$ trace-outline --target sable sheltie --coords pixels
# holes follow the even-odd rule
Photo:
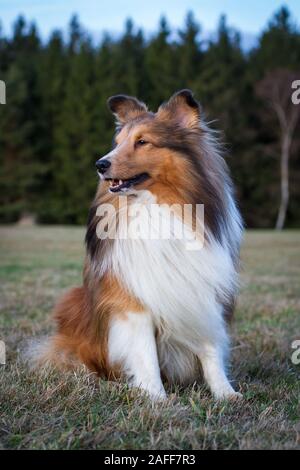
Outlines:
[[[109,98],[108,106],[116,118],[116,132],[112,151],[95,162],[100,179],[96,195],[90,210],[86,235],[86,255],[83,277],[83,285],[72,289],[60,300],[54,312],[57,330],[40,353],[39,362],[69,367],[79,362],[84,364],[89,370],[107,378],[125,378],[131,386],[143,389],[153,399],[163,399],[165,395],[164,382],[184,384],[193,383],[202,374],[216,399],[239,397],[226,376],[226,363],[229,343],[226,324],[232,315],[237,291],[240,240],[242,233],[242,221],[234,199],[231,180],[217,139],[205,123],[200,106],[188,89],[175,94],[154,113],[134,97],[119,95]],[[162,219],[171,205],[178,207],[204,205],[203,234],[196,239],[200,249],[188,249],[185,238],[128,238],[120,236],[125,222],[124,211],[119,205],[126,197],[126,213],[138,202],[144,209],[137,217],[141,227],[150,226],[156,230],[157,219],[151,215],[150,206],[155,205],[162,208]],[[102,237],[99,210],[105,204],[115,208],[116,237]],[[197,216],[193,212],[189,229],[195,229]],[[176,224],[187,224],[180,216],[175,214]]]

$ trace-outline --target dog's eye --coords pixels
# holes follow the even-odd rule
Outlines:
[[[146,142],[148,141],[142,140],[144,139],[141,139],[137,140],[135,145],[138,146],[142,146],[148,143]]]

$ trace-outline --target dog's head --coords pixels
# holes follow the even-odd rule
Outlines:
[[[112,151],[97,161],[96,166],[101,179],[107,182],[107,189],[113,193],[129,193],[144,189],[149,189],[154,192],[171,189],[180,191],[181,188],[190,189],[197,183],[199,160],[199,139],[201,139],[200,118],[200,106],[193,96],[191,90],[182,90],[173,95],[168,102],[162,104],[156,113],[149,112],[145,104],[130,96],[118,95],[109,98],[108,105],[110,109],[116,117],[116,126],[115,145]]]

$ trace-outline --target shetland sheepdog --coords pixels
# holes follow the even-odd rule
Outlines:
[[[59,367],[70,367],[82,362],[89,370],[109,379],[125,379],[129,385],[143,390],[153,399],[163,399],[166,395],[164,383],[190,384],[202,376],[216,399],[240,397],[228,380],[226,370],[229,345],[227,326],[233,312],[238,285],[239,250],[242,233],[242,221],[236,205],[231,179],[218,141],[204,120],[200,106],[190,90],[183,90],[176,93],[154,113],[149,111],[144,103],[131,96],[119,95],[108,98],[108,106],[116,118],[116,131],[112,150],[96,162],[99,179],[99,186],[90,210],[86,235],[86,255],[83,274],[83,285],[72,289],[60,300],[54,311],[56,331],[39,356],[39,364],[51,363]],[[142,231],[147,226],[159,233],[158,224],[168,216],[168,208],[203,205],[205,218],[197,225],[197,214],[193,210],[189,223],[175,210],[172,225],[183,226],[195,234],[196,247],[189,248],[184,237],[123,237],[122,232],[129,213],[138,203],[142,210],[134,216]],[[113,207],[113,212],[103,224],[102,207]],[[115,237],[107,236],[107,225],[114,221]],[[155,217],[150,210],[152,206],[160,208],[159,217]]]

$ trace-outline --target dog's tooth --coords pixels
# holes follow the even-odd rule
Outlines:
[[[120,186],[123,182],[120,178],[119,183]]]

